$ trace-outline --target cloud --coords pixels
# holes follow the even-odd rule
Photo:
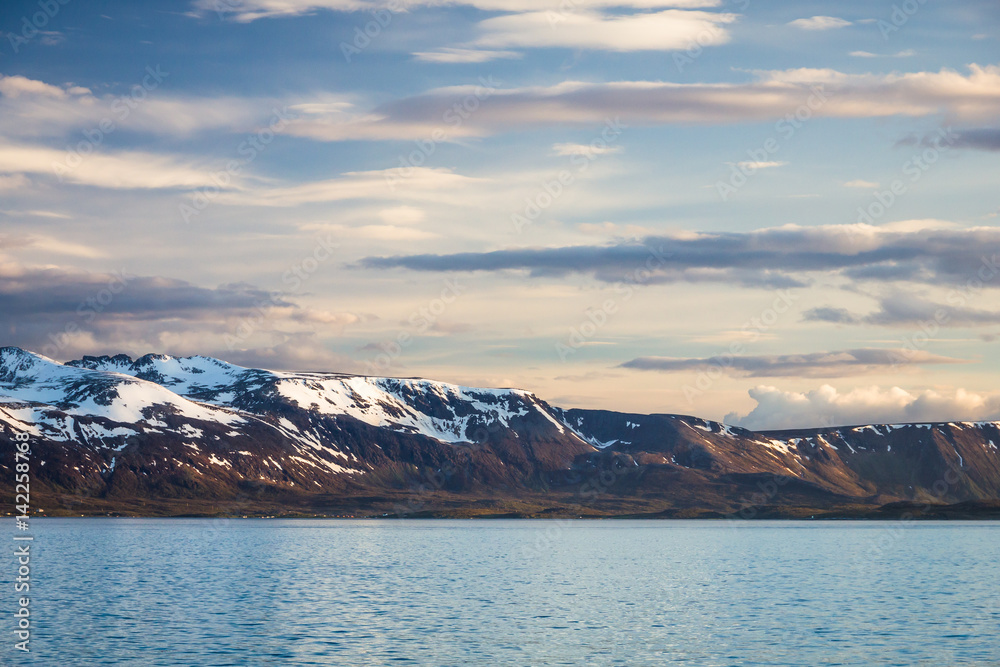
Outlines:
[[[351,226],[335,224],[327,225],[306,225],[304,229],[334,233],[338,236],[344,238],[352,238],[373,239],[381,241],[412,241],[438,238],[438,234],[407,226],[401,226],[388,224],[384,225],[369,225]]]
[[[832,307],[820,307],[807,310],[803,315],[804,321],[823,322],[850,325],[896,326],[905,325],[932,327],[969,327],[984,326],[1000,323],[1000,311],[984,310],[964,305],[978,295],[977,290],[953,290],[947,303],[934,302],[915,295],[898,292],[894,292],[879,299],[879,307],[876,311],[865,314],[858,314],[844,308]]]
[[[973,128],[958,131],[958,137],[955,141],[954,146],[989,151],[1000,151],[1000,128]]]
[[[525,248],[441,255],[433,254],[364,258],[360,265],[372,268],[402,268],[418,271],[489,271],[526,270],[533,276],[560,276],[574,273],[589,274],[604,282],[641,282],[647,284],[681,282],[720,282],[750,286],[802,286],[817,272],[854,281],[891,282],[904,281],[920,283],[961,285],[978,277],[987,287],[1000,287],[1000,229],[992,227],[961,229],[929,227],[890,229],[858,224],[850,225],[805,227],[795,225],[744,232],[687,232],[673,236],[651,236],[639,241],[624,241],[602,246],[573,246],[546,248]]]
[[[749,413],[743,416],[733,412],[725,417],[725,422],[754,430],[769,430],[851,425],[992,420],[1000,419],[1000,392],[978,393],[960,388],[947,391],[928,390],[912,393],[898,387],[883,389],[877,386],[855,388],[845,393],[827,384],[808,392],[783,391],[775,387],[762,385],[751,389],[748,393],[758,405]]]
[[[678,83],[658,81],[623,81],[600,83],[569,81],[552,86],[485,90],[483,86],[467,85],[437,89],[365,110],[340,107],[333,111],[297,107],[304,115],[288,124],[287,133],[327,141],[425,139],[437,130],[451,140],[552,126],[597,127],[614,118],[627,126],[698,125],[764,122],[772,123],[808,103],[812,116],[838,118],[873,118],[899,115],[915,117],[945,115],[957,122],[973,123],[995,119],[1000,103],[1000,66],[970,65],[967,76],[945,68],[937,72],[894,73],[885,75],[843,73],[829,69],[802,69],[754,72],[755,80],[743,83]],[[474,110],[459,117],[454,108],[474,99]]]
[[[12,175],[0,175],[0,191],[14,191],[23,189],[29,187],[31,181],[22,174],[14,174]]]
[[[57,219],[71,219],[73,216],[63,213],[37,209],[35,210],[6,210],[0,211],[4,215],[14,217],[37,217]],[[25,186],[31,182],[26,179],[24,179]]]
[[[107,252],[95,247],[71,242],[67,240],[39,234],[34,234],[26,239],[28,245],[42,250],[46,253],[58,255],[87,258],[91,259],[107,257]],[[41,217],[69,217],[42,211],[27,212]]]
[[[475,63],[481,63],[499,59],[518,59],[523,57],[521,53],[513,51],[458,48],[442,48],[435,51],[425,52],[416,52],[413,55],[417,61],[442,64]]]
[[[853,57],[870,58],[876,58],[883,57],[896,58],[911,57],[916,55],[916,51],[910,49],[906,49],[893,54],[880,54],[864,51],[853,51],[848,54]]]
[[[932,354],[928,352],[897,349],[860,348],[847,350],[802,354],[743,356],[727,355],[702,358],[640,357],[621,364],[620,367],[639,370],[673,372],[714,369],[733,376],[743,377],[842,377],[898,370],[900,367],[933,364],[965,363],[964,360]]]
[[[698,45],[704,46],[724,44],[729,40],[729,34],[722,26],[736,20],[736,15],[698,11],[668,10],[652,13],[641,13],[622,15],[611,15],[579,10],[570,12],[551,11],[534,11],[487,19],[478,24],[478,28],[483,34],[472,43],[482,47],[499,47],[597,49],[621,52],[679,50]]]
[[[74,158],[67,152],[39,146],[0,143],[0,174],[20,175],[27,174],[37,174],[60,179],[66,182],[112,189],[190,189],[214,184],[208,169],[176,158],[137,151],[125,151],[91,154]]]
[[[51,46],[57,45],[65,41],[66,38],[64,33],[57,31],[39,31],[42,36],[40,42],[42,45]]]
[[[834,29],[849,26],[851,22],[841,18],[828,16],[814,16],[810,18],[795,19],[787,24],[803,30],[815,31]]]
[[[594,157],[607,154],[619,153],[624,151],[624,147],[620,145],[599,145],[568,143],[557,143],[552,146],[555,156],[579,156]]]
[[[742,169],[761,169],[781,167],[786,165],[789,163],[782,161],[745,161],[736,163],[736,166]]]
[[[538,10],[538,3],[533,0],[396,0],[390,2],[386,0],[241,0],[237,2],[221,2],[217,0],[195,0],[194,5],[197,14],[208,16],[224,14],[239,22],[250,22],[258,19],[302,16],[321,10],[341,12],[369,12],[378,10],[398,12],[439,5],[468,6],[487,11],[526,12]],[[704,8],[715,7],[721,4],[721,0],[573,0],[571,7],[577,10],[590,10],[608,8],[628,8],[646,10],[664,8]],[[564,11],[560,5],[554,5],[552,13]]]
[[[850,181],[843,183],[844,187],[869,189],[876,188],[880,185],[878,182],[864,180],[860,179]]]
[[[995,151],[1000,150],[1000,128],[981,127],[961,129],[948,128],[953,137],[949,143],[951,147],[967,148],[976,150]],[[922,135],[912,134],[906,136],[897,142],[896,146],[918,146],[939,149],[941,140],[941,131]]]
[[[6,342],[62,359],[98,351],[142,352],[151,349],[177,354],[206,353],[206,350],[251,348],[258,344],[273,345],[275,341],[299,333],[310,333],[320,326],[324,332],[334,332],[362,319],[351,313],[335,313],[300,306],[288,295],[267,291],[241,282],[209,288],[166,277],[133,275],[124,270],[113,272],[89,272],[69,267],[25,265],[0,259],[0,334]]]
[[[362,373],[362,365],[348,357],[331,352],[313,333],[302,332],[284,336],[281,342],[268,346],[234,350],[222,348],[208,355],[245,367],[295,371],[329,371]]]
[[[421,222],[427,217],[423,210],[410,206],[404,205],[385,209],[379,211],[379,216],[386,224],[395,225],[413,225]]]
[[[321,202],[342,201],[356,199],[413,199],[431,201],[449,200],[456,191],[469,185],[484,182],[480,179],[456,174],[447,168],[401,167],[383,170],[343,173],[338,178],[289,186],[260,186],[249,189],[222,193],[214,201],[226,204],[237,205],[282,207]]]
[[[21,75],[7,76],[0,75],[0,95],[6,98],[17,98],[24,94],[60,99],[64,99],[69,95],[68,91],[72,90],[73,94],[86,95],[90,93],[89,89],[77,87],[62,87],[50,85],[40,81],[29,79]]]
[[[13,324],[25,318],[47,316],[77,316],[77,308],[103,290],[115,285],[117,298],[102,306],[101,313],[127,315],[131,317],[158,316],[163,313],[173,316],[178,314],[233,309],[249,311],[270,297],[270,293],[241,284],[227,285],[214,289],[202,288],[180,280],[147,276],[133,276],[125,271],[114,273],[95,273],[60,267],[34,267],[11,263],[0,264],[0,301],[4,318]],[[291,303],[279,297],[275,306],[294,307]]]
[[[0,76],[0,136],[15,137],[20,140],[30,137],[45,137],[90,141],[84,133],[101,138],[90,143],[102,144],[106,135],[124,128],[156,135],[187,136],[206,130],[228,130],[238,132],[249,132],[267,124],[281,104],[281,100],[232,97],[188,97],[172,95],[159,88],[161,82],[170,80],[170,73],[156,68],[156,78],[149,74],[149,69],[139,71],[134,85],[121,95],[95,95],[90,89],[70,84],[54,85],[20,76]]]

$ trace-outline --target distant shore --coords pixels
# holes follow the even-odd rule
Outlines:
[[[90,499],[74,507],[60,507],[35,513],[34,518],[105,517],[138,518],[208,518],[355,519],[607,519],[752,521],[759,520],[1000,520],[1000,500],[970,501],[951,504],[934,504],[903,501],[877,505],[848,505],[818,508],[814,507],[767,505],[729,512],[711,508],[637,508],[635,502],[625,501],[619,509],[607,504],[592,508],[569,504],[541,506],[526,500],[472,499],[466,504],[452,502],[408,512],[390,511],[391,499],[367,499],[369,506],[351,505],[352,498],[341,498],[337,508],[317,504],[311,507],[300,502],[286,505],[267,503],[262,504],[183,499],[175,499],[111,502],[101,499]]]

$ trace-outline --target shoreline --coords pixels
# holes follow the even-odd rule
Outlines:
[[[511,520],[540,521],[567,520],[716,521],[731,523],[770,521],[891,521],[898,522],[946,520],[951,521],[985,521],[1000,520],[1000,500],[941,504],[893,503],[875,507],[843,507],[815,508],[771,506],[761,507],[751,516],[739,516],[737,512],[724,513],[714,509],[678,508],[649,512],[593,512],[565,511],[569,508],[550,508],[546,511],[510,511],[467,508],[431,509],[402,514],[361,509],[334,511],[270,507],[266,509],[234,512],[225,508],[204,508],[198,511],[171,510],[167,504],[145,512],[102,508],[88,508],[81,511],[62,510],[31,515],[33,519],[60,518],[183,519],[264,519],[369,520]],[[8,517],[13,517],[13,513],[4,513]]]

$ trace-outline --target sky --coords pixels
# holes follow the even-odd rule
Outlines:
[[[470,386],[523,387],[558,406],[697,415],[757,429],[932,420],[1000,419],[1000,188],[1000,6],[993,2],[771,2],[763,0],[192,0],[168,1],[7,0],[0,9],[0,345],[17,345],[62,361],[88,354],[201,354],[255,367],[431,378]]]

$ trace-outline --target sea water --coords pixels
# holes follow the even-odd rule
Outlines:
[[[105,519],[33,519],[30,655],[13,649],[17,594],[7,585],[2,637],[4,661],[18,665],[586,665],[1000,665],[1000,522],[960,522],[431,520]]]

